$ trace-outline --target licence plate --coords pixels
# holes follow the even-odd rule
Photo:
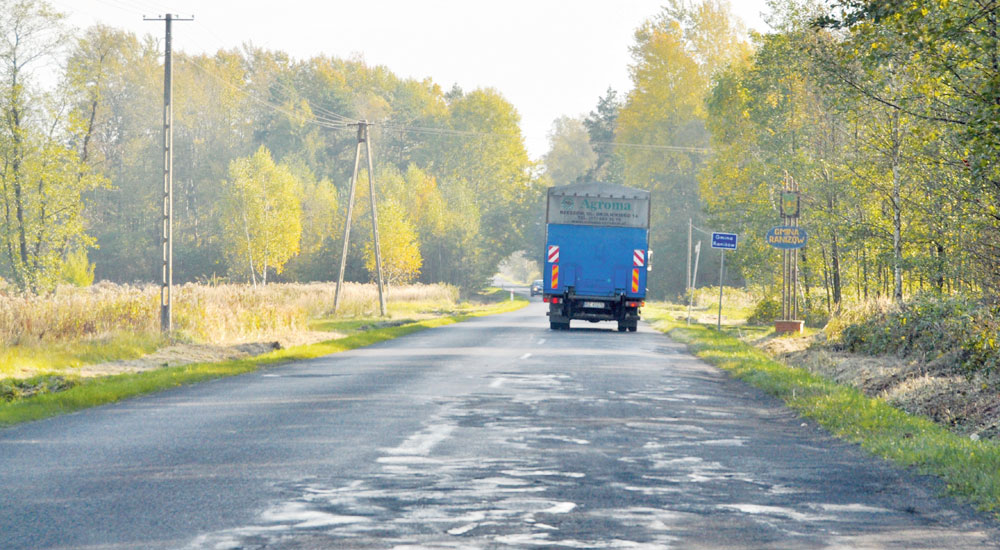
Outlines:
[[[605,306],[603,302],[594,302],[586,301],[584,302],[583,303],[583,307],[586,308],[598,308],[603,309]]]

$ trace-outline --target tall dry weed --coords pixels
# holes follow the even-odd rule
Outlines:
[[[307,284],[274,284],[265,286],[184,284],[176,288],[174,294],[174,325],[180,334],[196,342],[215,343],[231,343],[249,341],[304,329],[311,319],[332,317],[336,283],[311,283]],[[100,338],[117,334],[156,334],[159,330],[159,287],[151,285],[142,287],[101,283],[87,288],[61,287],[51,294],[42,296],[0,294],[0,345],[9,346],[28,343],[70,341]],[[457,288],[446,285],[416,285],[388,288],[386,297],[388,304],[422,303],[452,306],[458,299]],[[375,316],[379,311],[377,287],[373,284],[345,283],[337,317],[346,318]]]

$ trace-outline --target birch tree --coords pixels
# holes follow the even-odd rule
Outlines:
[[[0,1],[0,245],[4,261],[0,263],[0,272],[10,277],[19,288],[33,291],[44,290],[55,284],[63,260],[67,254],[93,243],[84,231],[81,194],[100,183],[101,178],[93,175],[80,155],[68,145],[74,140],[73,128],[57,98],[35,91],[35,70],[42,67],[60,53],[69,38],[62,24],[64,16],[54,11],[47,3],[32,0]]]
[[[288,260],[298,253],[302,230],[302,207],[300,201],[299,183],[286,166],[275,164],[268,150],[262,146],[251,157],[233,160],[229,168],[229,179],[223,182],[223,218],[221,222],[227,257],[232,273],[248,275],[255,287],[259,278],[266,286],[268,270],[280,274]]]

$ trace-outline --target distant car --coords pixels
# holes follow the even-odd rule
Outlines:
[[[542,280],[536,280],[532,282],[530,289],[530,295],[533,296],[537,295],[542,294],[542,290],[543,282]]]

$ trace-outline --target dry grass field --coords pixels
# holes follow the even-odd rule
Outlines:
[[[61,287],[51,294],[43,296],[6,295],[0,292],[0,376],[19,376],[112,361],[138,358],[175,343],[220,347],[286,339],[296,342],[318,324],[329,326],[331,322],[379,318],[378,290],[374,284],[345,283],[339,310],[335,316],[333,307],[336,285],[331,283],[295,284],[272,284],[267,286],[186,284],[176,287],[173,295],[175,332],[168,340],[159,333],[159,287],[119,285],[101,283],[87,288]],[[447,285],[407,285],[387,289],[387,320],[426,318],[439,312],[454,310],[458,301],[458,289]]]

